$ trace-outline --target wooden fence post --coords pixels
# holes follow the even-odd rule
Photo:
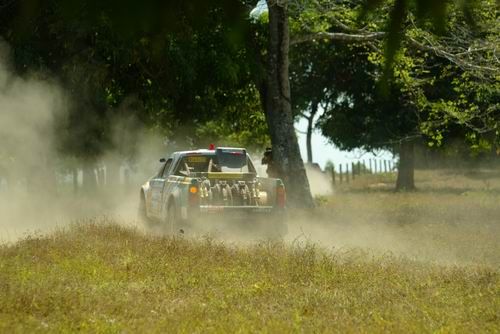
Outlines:
[[[346,178],[346,183],[349,183],[349,164],[347,163],[345,164],[346,168],[345,176]]]
[[[331,169],[332,184],[334,185],[336,184],[335,175],[335,168],[334,164],[332,164]]]
[[[355,163],[353,162],[351,162],[351,167],[352,179],[354,182],[356,171]]]
[[[341,185],[343,181],[343,177],[342,164],[339,164],[339,181]]]
[[[388,172],[387,165],[387,160],[384,160],[384,170],[386,174]]]

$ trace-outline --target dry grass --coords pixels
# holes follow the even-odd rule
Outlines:
[[[476,267],[444,267],[419,263],[392,256],[374,257],[360,251],[326,253],[312,245],[288,246],[279,242],[264,242],[243,248],[227,245],[209,240],[190,240],[145,236],[131,229],[113,225],[108,221],[82,224],[46,237],[32,237],[0,250],[0,332],[73,332],[79,330],[90,332],[300,332],[462,332],[499,331],[499,273],[492,269]]]
[[[204,237],[186,238],[146,235],[136,228],[120,226],[116,220],[109,218],[87,220],[47,235],[36,235],[0,247],[0,332],[212,332],[346,332],[350,333],[397,332],[456,332],[471,333],[500,331],[500,281],[499,276],[500,232],[500,200],[496,179],[491,179],[489,187],[465,174],[455,178],[437,186],[435,175],[420,172],[417,176],[421,191],[414,193],[393,193],[384,184],[391,181],[392,175],[360,178],[323,201],[323,205],[313,216],[294,214],[289,241],[263,241],[244,244]],[[463,182],[461,190],[452,189],[458,182]]]
[[[361,247],[384,252],[388,251],[422,260],[448,264],[482,264],[500,268],[500,178],[497,172],[483,173],[482,177],[477,176],[471,177],[466,173],[418,171],[416,177],[418,192],[398,193],[393,191],[394,175],[390,174],[362,176],[349,184],[338,187],[335,196],[322,199],[322,205],[314,220],[304,216],[295,220],[310,239],[321,241],[325,247]]]

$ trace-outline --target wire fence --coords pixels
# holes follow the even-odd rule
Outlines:
[[[326,172],[330,174],[333,183],[337,183],[349,182],[356,179],[356,177],[366,174],[377,174],[394,172],[397,168],[393,160],[371,159],[364,159],[355,162],[343,163],[340,164],[330,163],[326,166]]]

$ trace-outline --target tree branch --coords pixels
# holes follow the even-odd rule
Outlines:
[[[308,132],[300,130],[297,128],[295,128],[295,131],[303,135],[306,135],[307,133]]]
[[[446,51],[445,49],[431,44],[427,45],[423,44],[412,38],[408,38],[407,41],[409,45],[418,50],[432,52],[438,56],[446,59],[453,63],[462,68],[467,68],[484,71],[498,72],[500,69],[493,67],[476,65],[464,60],[459,58],[461,56],[476,52],[479,50],[477,49],[472,49],[468,51],[454,54]]]
[[[468,68],[481,71],[497,72],[500,70],[496,67],[476,65],[469,61],[465,60],[463,56],[469,54],[487,50],[489,48],[480,48],[470,49],[464,52],[454,53],[450,52],[443,47],[434,45],[427,40],[428,44],[424,44],[410,37],[406,39],[407,44],[415,49],[432,52],[437,56],[444,58],[462,68]],[[372,42],[384,38],[388,34],[384,32],[356,33],[318,32],[306,34],[292,38],[290,42],[290,45],[300,44],[301,43],[323,39],[338,41],[367,43],[372,50],[376,51],[380,51]]]
[[[293,45],[319,39],[324,39],[340,41],[353,42],[367,42],[383,38],[387,34],[384,32],[376,32],[361,34],[338,33],[326,32],[318,32],[316,33],[308,34],[296,37],[291,39],[290,44]]]

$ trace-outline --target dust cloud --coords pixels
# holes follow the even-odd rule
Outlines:
[[[21,76],[15,74],[9,61],[10,57],[8,45],[0,42],[0,242],[12,242],[32,233],[44,233],[66,226],[75,220],[104,215],[115,216],[130,220],[135,219],[137,212],[137,196],[139,187],[147,178],[158,162],[157,158],[164,147],[162,138],[140,127],[133,117],[121,117],[112,121],[112,139],[115,144],[112,150],[107,150],[94,162],[90,172],[92,189],[84,189],[82,185],[85,171],[80,167],[89,163],[70,154],[61,154],[60,149],[60,128],[73,104],[68,94],[54,78],[44,73],[28,73]],[[120,108],[131,108],[126,104]],[[130,144],[133,140],[133,151]],[[156,163],[151,160],[152,155]]]
[[[306,172],[309,182],[311,191],[314,196],[327,196],[333,194],[333,189],[332,185],[331,176],[327,174],[327,172],[321,170],[319,166],[313,165],[306,165]]]
[[[4,239],[10,239],[19,233],[13,230],[24,230],[28,225],[23,222],[43,216],[44,212],[51,211],[51,199],[52,193],[47,184],[56,176],[50,172],[55,157],[53,129],[54,119],[66,103],[62,91],[55,82],[51,81],[40,74],[29,75],[24,78],[15,75],[10,71],[8,62],[9,56],[9,50],[4,44],[0,44],[0,228],[0,232]],[[34,189],[45,189],[42,193]]]

